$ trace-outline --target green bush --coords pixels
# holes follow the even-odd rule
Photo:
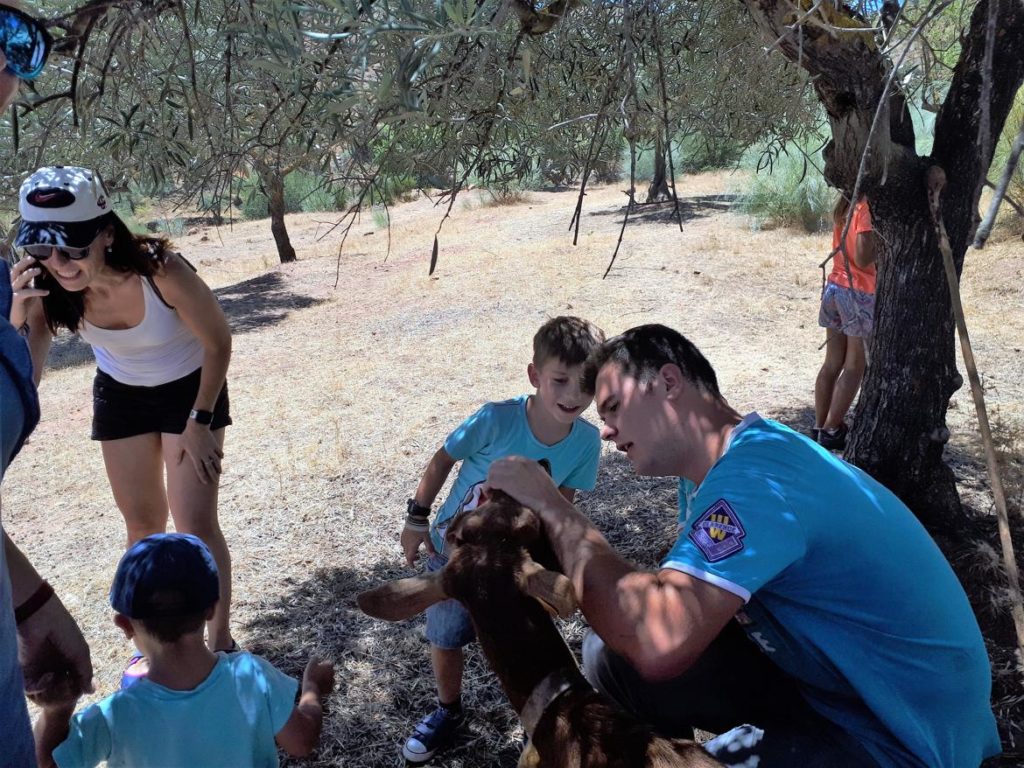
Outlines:
[[[673,162],[676,170],[691,173],[732,168],[741,160],[744,150],[742,145],[728,138],[699,135],[688,135],[678,142],[674,142],[673,151]]]
[[[831,228],[831,211],[835,198],[835,192],[829,188],[819,170],[799,152],[794,150],[779,154],[769,168],[764,168],[750,176],[738,193],[737,208],[752,217],[755,227],[786,226],[800,227],[808,232],[826,231]],[[756,168],[756,155],[752,152],[747,154],[742,165]]]
[[[320,175],[297,169],[284,178],[285,213],[328,211],[336,211],[345,207],[347,200],[347,191],[340,187],[332,189]],[[239,194],[242,199],[241,213],[243,218],[251,220],[265,218],[269,215],[267,198],[260,189],[258,176],[251,174],[242,182]]]
[[[417,179],[414,175],[396,175],[394,176],[379,176],[364,200],[364,204],[375,205],[391,205],[397,202],[404,202],[412,199],[412,194],[419,186]]]
[[[716,139],[699,135],[689,135],[672,142],[672,166],[677,177],[685,173],[693,173],[734,167],[740,160],[743,154],[743,147],[739,144],[722,139]],[[655,159],[653,146],[638,147],[635,175],[638,181],[653,179]],[[628,144],[623,141],[620,165],[623,179],[628,176],[630,159]]]

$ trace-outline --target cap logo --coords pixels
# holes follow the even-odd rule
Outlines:
[[[101,195],[97,198],[96,203],[97,207],[101,209],[106,209],[107,202],[104,196]]]
[[[40,208],[63,208],[74,204],[75,200],[75,196],[69,191],[65,189],[53,187],[46,187],[31,191],[26,197],[26,201],[31,205]]]

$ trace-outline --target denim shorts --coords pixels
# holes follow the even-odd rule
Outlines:
[[[430,606],[426,611],[426,637],[431,644],[441,649],[452,650],[461,648],[475,639],[475,632],[468,612],[457,600],[449,599]],[[429,573],[441,570],[449,559],[444,555],[435,554],[428,558],[426,568]]]
[[[827,282],[822,298],[818,322],[821,327],[834,329],[847,336],[865,338],[871,335],[873,328],[873,318],[875,302],[875,295]]]

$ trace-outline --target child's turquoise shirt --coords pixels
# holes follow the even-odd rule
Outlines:
[[[600,436],[597,428],[581,418],[575,419],[567,436],[554,445],[545,445],[534,436],[527,419],[527,403],[530,396],[524,395],[511,400],[487,403],[450,434],[444,444],[445,451],[454,459],[462,462],[457,478],[447,498],[434,519],[431,534],[435,550],[442,552],[444,534],[451,519],[469,502],[475,502],[475,490],[486,478],[491,463],[500,458],[517,455],[536,460],[545,459],[550,463],[552,478],[556,485],[585,491],[593,489],[596,483],[600,452]]]
[[[93,767],[106,759],[108,767],[129,766],[136,768],[163,768],[181,766],[268,768],[279,765],[275,736],[284,726],[294,710],[298,682],[273,667],[268,661],[245,652],[222,654],[207,679],[191,691],[172,690],[144,678],[73,716],[68,737],[53,753],[59,768]]]

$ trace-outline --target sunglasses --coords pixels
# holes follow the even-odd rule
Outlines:
[[[25,255],[30,256],[38,261],[45,261],[50,258],[54,250],[59,251],[66,259],[74,261],[85,259],[89,254],[91,247],[91,242],[88,246],[77,248],[65,246],[47,245],[30,245],[22,246],[21,249]]]
[[[40,21],[17,9],[0,4],[0,45],[7,62],[7,70],[20,79],[29,80],[36,78],[42,72],[52,45],[52,38]]]

